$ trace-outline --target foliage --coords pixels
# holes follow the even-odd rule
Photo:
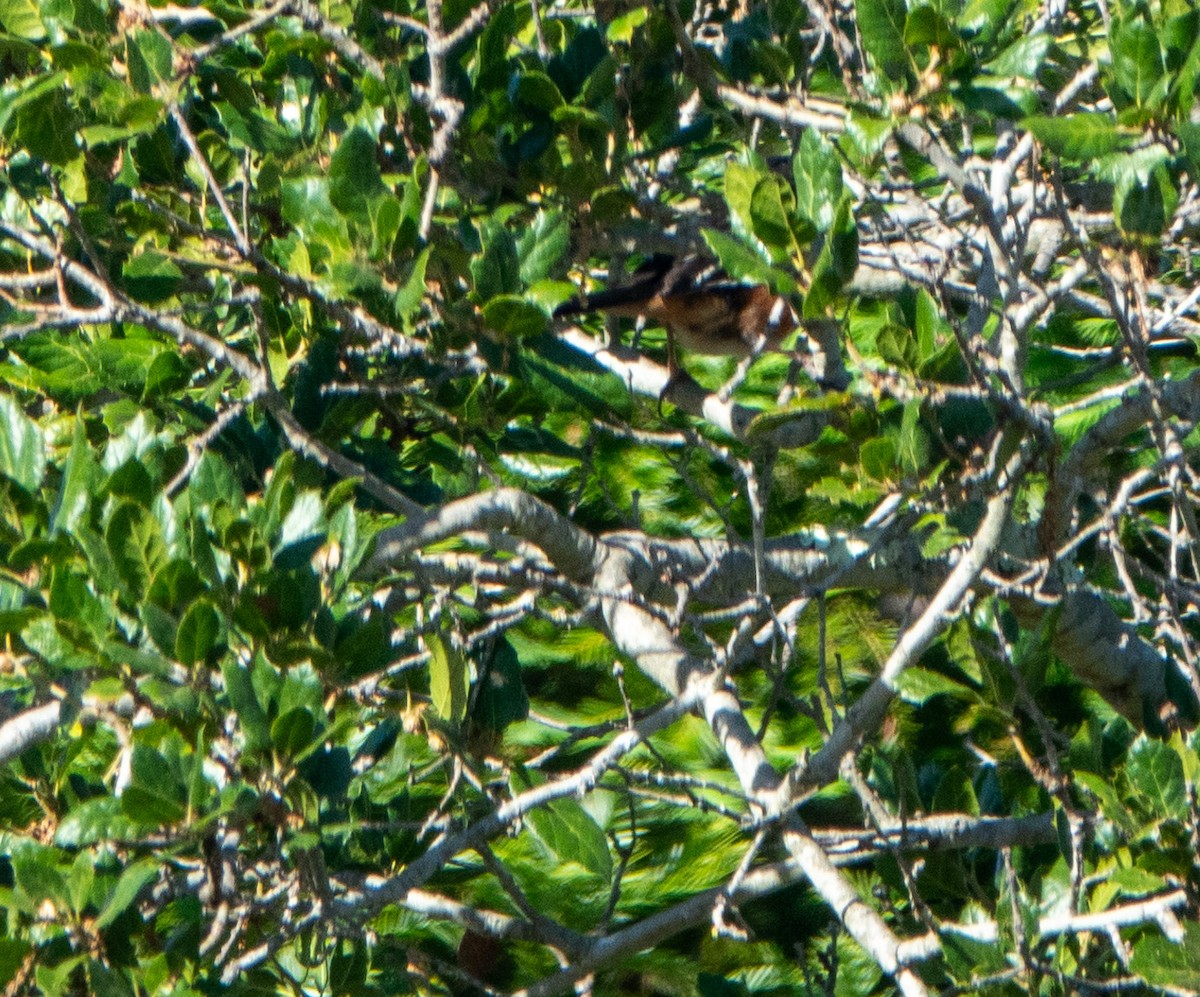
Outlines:
[[[651,993],[1057,993],[1200,989],[1197,778],[1198,428],[1196,259],[1200,13],[1188,1],[996,0],[715,3],[524,2],[165,4],[0,0],[0,911],[0,983],[8,993]],[[662,252],[712,254],[732,277],[786,295],[801,322],[789,356],[688,357],[669,375],[664,330],[562,323],[554,307]]]

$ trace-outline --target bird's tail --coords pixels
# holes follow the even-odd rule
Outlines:
[[[554,312],[555,318],[598,311],[619,311],[625,309],[632,309],[645,304],[653,294],[658,281],[639,281],[629,285],[602,291],[566,302],[558,307]]]
[[[648,260],[634,273],[631,282],[622,286],[601,291],[566,302],[555,309],[554,317],[561,317],[598,311],[610,311],[616,314],[629,316],[641,314],[641,309],[661,289],[664,276],[670,269],[674,261],[670,256],[656,255]]]

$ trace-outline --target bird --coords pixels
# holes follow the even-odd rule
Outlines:
[[[600,311],[623,317],[642,318],[660,323],[668,332],[668,364],[675,370],[675,345],[694,353],[745,358],[762,349],[779,349],[783,339],[797,327],[798,319],[786,297],[774,293],[765,285],[735,281],[713,260],[700,255],[676,256],[658,253],[647,259],[635,272],[627,285],[598,292],[560,305],[553,314],[558,318]]]

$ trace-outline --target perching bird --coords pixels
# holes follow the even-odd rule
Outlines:
[[[660,323],[669,333],[669,361],[674,369],[673,345],[677,344],[688,351],[712,355],[748,356],[756,349],[777,349],[785,337],[797,327],[797,316],[785,297],[772,293],[765,285],[743,283],[731,279],[714,261],[697,256],[679,258],[657,253],[638,268],[629,284],[565,303],[555,310],[555,317],[598,311],[625,317],[640,317]]]

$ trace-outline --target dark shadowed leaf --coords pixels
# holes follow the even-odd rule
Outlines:
[[[161,867],[159,863],[152,859],[144,859],[129,866],[123,870],[112,893],[98,915],[96,921],[96,927],[101,930],[114,922],[134,901],[141,890],[158,876]]]
[[[316,731],[316,721],[311,711],[303,707],[296,707],[281,714],[271,725],[271,739],[277,751],[284,757],[293,757],[299,755],[312,741]]]
[[[527,717],[529,709],[529,699],[524,688],[520,664],[513,648],[507,640],[500,640],[494,648],[472,715],[472,720],[500,733],[510,724]]]
[[[123,268],[126,286],[132,296],[147,303],[157,303],[170,298],[176,291],[183,276],[182,272],[172,260],[156,252],[147,251],[133,257],[127,261]]]

